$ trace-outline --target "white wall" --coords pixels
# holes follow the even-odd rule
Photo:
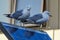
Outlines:
[[[49,35],[50,36],[52,40],[60,40],[60,29],[56,29],[54,30],[45,30]]]

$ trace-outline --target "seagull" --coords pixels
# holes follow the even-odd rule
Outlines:
[[[14,12],[16,13],[10,14],[3,14],[7,16],[5,17],[12,18],[18,20],[24,21],[26,19],[30,16],[30,12],[31,8],[29,5],[28,7],[21,10]]]
[[[19,20],[24,21],[25,20],[26,22],[26,18],[27,20],[30,16],[30,12],[31,8],[29,5],[26,9],[24,9],[23,13],[22,11],[23,15],[19,16],[18,19]]]
[[[44,12],[37,14],[27,19],[28,24],[29,23],[38,24],[42,24],[48,21],[50,16],[51,18],[52,16],[49,11],[44,11]]]

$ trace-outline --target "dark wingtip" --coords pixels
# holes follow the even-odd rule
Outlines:
[[[9,14],[2,14],[5,15],[11,15]]]
[[[3,14],[7,17],[10,17],[10,14]]]

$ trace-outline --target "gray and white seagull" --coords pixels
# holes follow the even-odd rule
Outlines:
[[[6,14],[5,13],[6,17],[11,18],[18,20],[24,21],[30,16],[30,12],[31,8],[29,5],[27,8],[14,12],[16,13],[10,14]]]
[[[45,11],[39,14],[37,14],[33,16],[28,18],[27,21],[27,22],[37,24],[42,24],[48,21],[50,16],[52,16],[49,11]]]

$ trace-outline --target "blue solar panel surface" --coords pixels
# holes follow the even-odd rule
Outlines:
[[[2,22],[2,24],[5,30],[7,30],[7,32],[8,32],[11,37],[12,35],[13,40],[51,40],[51,39],[47,33],[45,32],[40,31],[31,29],[18,26],[17,26],[10,24]],[[0,28],[1,28],[1,27],[0,26]],[[6,36],[7,36],[7,35],[6,34]]]

